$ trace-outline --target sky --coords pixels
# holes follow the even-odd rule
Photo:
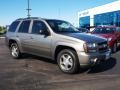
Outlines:
[[[77,26],[78,21],[78,17],[77,16],[79,11],[81,11],[92,8],[98,6],[106,4],[111,2],[118,1],[116,0],[30,0],[30,6],[32,10],[31,12],[31,16],[34,17],[38,17],[54,19],[60,19],[65,20],[70,22],[76,26]],[[10,25],[11,23],[12,22],[18,18],[23,18],[27,17],[27,10],[26,12],[27,4],[27,0],[0,0],[0,26]]]

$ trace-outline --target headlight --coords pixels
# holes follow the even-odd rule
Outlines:
[[[108,38],[108,41],[111,41],[112,39],[113,38]]]
[[[84,50],[87,54],[88,52],[92,53],[97,52],[97,47],[99,46],[95,43],[86,43],[82,46],[84,47]]]
[[[91,43],[87,44],[88,48],[92,48],[90,49],[95,48],[97,47],[97,44],[95,43]]]

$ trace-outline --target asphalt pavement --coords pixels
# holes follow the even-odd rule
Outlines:
[[[10,54],[8,49],[5,44],[5,40],[2,38],[0,38],[0,90],[120,90],[120,51],[117,52],[112,55],[110,59],[103,63],[90,69],[82,71],[77,74],[71,75],[65,74],[59,70],[58,66],[57,66],[56,62],[52,61],[48,59],[31,55],[25,55],[23,58],[19,59],[13,59]]]

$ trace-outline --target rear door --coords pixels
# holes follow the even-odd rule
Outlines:
[[[18,34],[17,32],[16,37],[18,37],[20,41],[22,49],[24,50],[22,51],[29,51],[30,48],[29,43],[30,41],[29,36],[29,32],[31,20],[26,20],[22,22],[18,30]]]

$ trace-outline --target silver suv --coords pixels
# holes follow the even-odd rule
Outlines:
[[[36,18],[32,17],[30,18],[18,19],[11,24],[9,29],[6,35],[6,41],[9,48],[10,48],[11,54],[13,57],[14,58],[20,58],[23,53],[27,53],[44,57],[54,60],[56,60],[60,69],[64,72],[67,73],[75,73],[80,69],[84,67],[91,66],[95,65],[98,61],[99,62],[106,60],[110,58],[110,52],[108,47],[107,40],[103,38],[93,35],[81,33],[74,27],[69,23],[65,21],[52,19],[48,19]]]

